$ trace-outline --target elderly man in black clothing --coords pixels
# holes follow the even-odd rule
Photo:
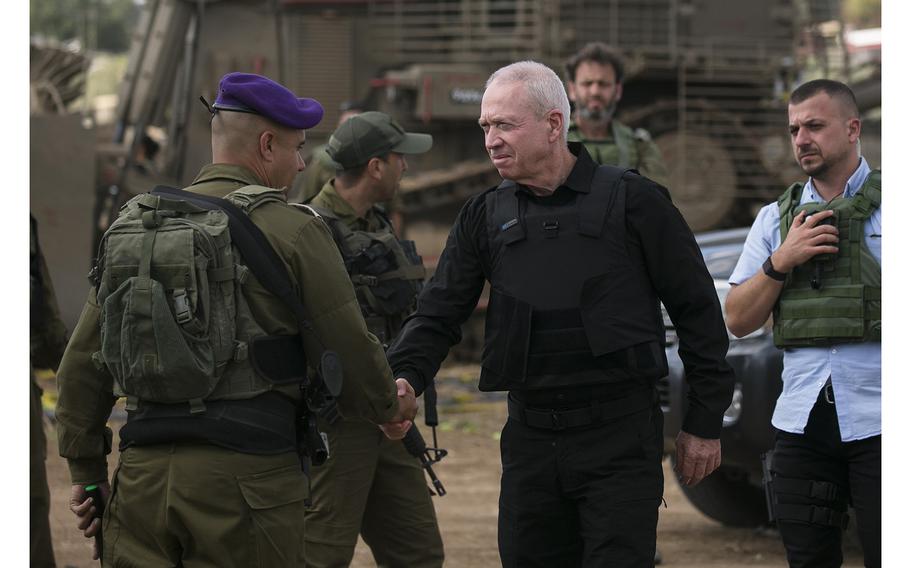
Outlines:
[[[715,289],[692,234],[664,188],[630,171],[595,164],[580,143],[567,143],[568,99],[558,76],[544,65],[526,60],[497,70],[488,80],[479,120],[491,160],[505,181],[469,200],[458,216],[435,273],[388,355],[394,372],[422,392],[435,375],[449,348],[460,340],[460,326],[474,309],[486,279],[491,285],[479,389],[486,391],[509,391],[509,418],[501,434],[502,474],[499,519],[499,548],[503,566],[648,566],[653,564],[658,506],[662,497],[662,415],[656,398],[656,381],[667,372],[660,302],[664,303],[677,327],[690,390],[690,406],[677,442],[680,481],[695,485],[719,466],[721,418],[732,397],[733,375],[725,360],[728,340]]]

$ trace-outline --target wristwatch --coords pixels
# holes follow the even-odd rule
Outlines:
[[[787,279],[787,274],[779,272],[775,269],[772,263],[771,256],[769,256],[763,264],[762,267],[765,274],[769,277],[775,280],[783,282]]]

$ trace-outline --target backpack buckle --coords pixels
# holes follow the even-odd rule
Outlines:
[[[186,289],[176,289],[172,292],[175,312],[175,318],[178,323],[185,324],[189,322],[192,318],[189,300]]]

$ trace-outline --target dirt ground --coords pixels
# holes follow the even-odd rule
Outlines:
[[[440,444],[449,450],[449,456],[434,468],[448,492],[447,496],[434,498],[446,551],[446,566],[453,568],[479,568],[499,566],[496,533],[500,470],[498,437],[507,412],[502,395],[487,395],[476,392],[476,368],[468,366],[448,366],[441,374],[439,381]],[[669,460],[664,460],[666,508],[661,509],[658,530],[658,547],[664,557],[663,566],[682,568],[720,567],[761,567],[768,568],[786,566],[784,551],[777,534],[768,530],[727,528],[701,514],[691,506],[682,494],[670,469]],[[51,523],[58,566],[77,568],[98,566],[91,559],[91,545],[75,528],[72,514],[68,511],[69,479],[65,463],[57,454],[55,433],[49,426],[48,476],[52,495]],[[359,568],[375,566],[368,548],[360,542],[352,566]],[[847,548],[845,567],[862,567],[861,553],[854,548]],[[51,416],[54,396],[51,380],[46,380],[46,406]],[[424,428],[424,435],[429,438],[429,428]]]

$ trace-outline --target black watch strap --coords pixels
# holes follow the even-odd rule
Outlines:
[[[763,264],[762,268],[765,274],[771,278],[775,280],[783,282],[787,279],[787,274],[779,272],[775,269],[772,263],[771,256],[769,256]]]

